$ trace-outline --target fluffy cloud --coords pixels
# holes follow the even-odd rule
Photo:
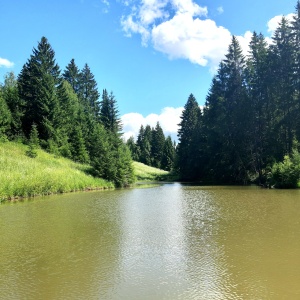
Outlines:
[[[183,107],[175,108],[171,107],[163,108],[160,114],[150,114],[145,117],[138,113],[130,113],[126,114],[121,117],[123,128],[124,135],[123,136],[125,140],[132,136],[136,138],[139,132],[141,125],[150,125],[151,127],[155,127],[156,123],[159,122],[166,136],[167,135],[171,135],[172,139],[175,140],[177,139],[178,124],[180,123],[180,117],[183,111]]]
[[[193,18],[193,15],[189,13],[178,13],[171,19],[153,27],[152,32],[152,41],[155,49],[168,55],[169,59],[183,58],[187,59],[194,63],[198,64],[202,66],[218,64],[226,51],[230,42],[231,36],[230,32],[226,29],[222,27],[218,27],[215,22],[209,19],[203,20],[199,18]]]
[[[221,26],[219,26],[212,20],[207,17],[208,13],[207,7],[202,7],[192,0],[123,0],[125,6],[130,9],[128,13],[122,16],[121,22],[122,28],[127,36],[134,34],[140,34],[142,38],[142,45],[146,46],[150,43],[158,51],[167,55],[169,59],[187,59],[191,62],[203,66],[209,66],[213,72],[217,69],[219,62],[223,59],[226,52],[231,41],[231,34],[229,30]],[[243,36],[237,36],[245,55],[247,55],[252,34],[249,30]],[[267,22],[268,31],[272,36],[280,21],[283,16],[276,16]],[[221,6],[216,8],[220,15],[224,12],[223,7]],[[290,20],[293,18],[294,14],[289,14],[285,17]],[[271,44],[271,39],[266,37],[267,42]]]
[[[269,20],[267,24],[268,30],[269,33],[270,31],[270,34],[273,34],[277,28],[282,19],[283,15],[278,15]],[[289,21],[292,21],[295,14],[293,13],[291,13],[285,16]]]
[[[187,59],[193,63],[202,66],[209,66],[211,70],[215,70],[227,51],[231,40],[231,34],[229,30],[221,26],[218,26],[215,22],[207,17],[208,12],[207,7],[202,7],[192,0],[142,0],[139,5],[130,3],[130,12],[122,17],[121,21],[122,29],[128,37],[134,34],[140,34],[142,38],[142,45],[147,46],[150,42],[155,49],[167,55],[171,59],[176,59],[180,58]],[[245,35],[238,38],[241,43],[245,54],[248,50],[248,44],[250,33],[246,31]],[[217,7],[218,13],[223,13],[223,7]],[[128,0],[125,5],[128,5]]]
[[[10,60],[5,59],[0,57],[0,67],[12,68],[14,65],[14,63],[9,61]]]

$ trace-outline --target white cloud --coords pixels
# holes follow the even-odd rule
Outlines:
[[[231,34],[229,30],[216,24],[213,20],[207,18],[208,12],[207,7],[202,7],[192,0],[142,0],[138,6],[131,4],[131,8],[130,12],[122,17],[121,24],[123,30],[128,37],[134,34],[140,34],[142,38],[142,45],[147,46],[150,42],[154,49],[167,55],[168,59],[186,59],[195,64],[202,66],[209,66],[212,71],[214,71],[227,52],[231,39]],[[245,44],[244,41],[248,40],[249,34],[248,32],[243,36],[238,39]],[[219,13],[223,13],[223,9],[220,5],[217,9]],[[247,53],[247,47],[243,44],[243,48]]]
[[[11,68],[14,66],[14,63],[9,61],[10,60],[5,59],[0,57],[0,67]]]
[[[199,18],[194,18],[190,13],[181,13],[175,15],[171,20],[164,22],[153,28],[152,33],[152,41],[155,49],[168,55],[170,59],[184,58],[189,60],[193,63],[198,64],[202,66],[218,64],[226,52],[231,39],[231,35],[229,31],[223,27],[218,27],[214,21],[209,19],[202,20]]]
[[[273,34],[277,28],[282,19],[283,15],[278,15],[269,20],[267,24],[268,29],[268,33],[269,31],[272,36]],[[293,13],[291,13],[285,16],[286,17],[288,21],[292,21],[295,14]]]
[[[215,72],[220,62],[228,51],[228,47],[231,41],[232,34],[228,29],[218,25],[215,21],[207,17],[208,13],[207,7],[203,7],[197,4],[195,0],[122,0],[124,4],[129,10],[126,14],[122,16],[121,25],[125,35],[130,37],[133,33],[141,35],[143,46],[151,45],[155,50],[163,53],[170,59],[188,59],[191,63],[203,66],[208,66],[212,72]],[[247,56],[252,35],[251,31],[246,31],[244,35],[236,36],[243,50],[243,54]],[[273,34],[278,25],[281,20],[282,16],[276,16],[267,22],[268,33]],[[223,6],[216,7],[219,14],[224,12]],[[289,20],[293,19],[294,13],[284,16]],[[268,44],[272,41],[270,37],[266,37]]]
[[[125,140],[132,136],[137,137],[140,129],[141,125],[145,126],[150,125],[151,127],[155,127],[157,122],[159,122],[166,136],[170,134],[173,140],[177,140],[178,125],[180,122],[180,117],[184,108],[182,107],[175,108],[171,107],[166,107],[162,109],[161,114],[150,114],[145,117],[138,113],[129,113],[122,116],[121,118],[123,125],[123,130],[124,134],[123,136]]]

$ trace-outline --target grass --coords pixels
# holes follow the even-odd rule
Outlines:
[[[173,175],[170,172],[159,169],[145,165],[145,164],[138,162],[133,162],[134,170],[137,181],[171,181],[175,179]]]
[[[100,178],[96,178],[87,174],[90,170],[90,166],[80,164],[64,158],[58,158],[41,150],[37,150],[37,158],[31,158],[25,155],[28,147],[22,144],[11,142],[0,143],[0,201],[22,197],[31,197],[39,195],[45,195],[55,193],[61,193],[92,189],[100,189],[111,188],[115,187],[112,183]]]

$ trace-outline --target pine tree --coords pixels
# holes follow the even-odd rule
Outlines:
[[[11,114],[4,98],[2,95],[2,89],[0,89],[0,142],[1,140],[5,140],[7,139],[7,135],[10,129],[11,121]]]
[[[300,142],[300,117],[299,119],[300,111],[300,1],[298,0],[295,9],[296,9],[291,26],[291,38],[293,50],[294,58],[293,79],[292,83],[294,91],[294,95],[295,107],[294,111],[292,113],[292,118],[295,122],[295,131],[296,139]]]
[[[244,182],[248,180],[248,170],[250,158],[249,144],[251,133],[251,104],[247,93],[245,75],[246,64],[241,48],[236,38],[233,37],[225,59],[221,63],[217,74],[214,78],[208,95],[206,101],[206,106],[204,110],[204,124],[205,138],[207,142],[206,156],[209,160],[207,164],[207,169],[206,173],[211,180],[216,180],[224,182]]]
[[[36,124],[39,134],[41,140],[46,141],[49,139],[56,139],[56,131],[59,126],[59,123],[56,117],[59,111],[59,103],[56,94],[56,89],[60,81],[60,71],[58,66],[55,61],[55,53],[48,41],[44,36],[42,38],[38,45],[37,49],[33,48],[33,53],[30,58],[24,66],[18,78],[19,97],[24,103],[24,115],[22,119],[22,126],[25,134],[29,136],[32,124]]]
[[[160,168],[161,166],[161,161],[163,153],[165,141],[165,137],[162,129],[158,121],[155,128],[152,131],[151,150],[152,164],[153,167]]]
[[[194,144],[193,141],[195,137],[195,131],[200,118],[201,112],[198,103],[192,93],[188,99],[181,116],[181,121],[179,125],[178,136],[179,141],[177,151],[177,168],[183,180],[184,179],[195,179],[196,174],[194,168],[195,160],[194,154],[197,149],[198,148],[194,148]]]
[[[251,107],[251,142],[250,146],[251,152],[251,156],[252,172],[258,173],[259,177],[259,181],[262,185],[265,180],[263,177],[263,171],[266,166],[268,158],[267,150],[269,149],[272,143],[270,139],[273,135],[271,131],[272,123],[274,119],[273,115],[274,109],[273,104],[269,96],[270,92],[270,78],[269,74],[270,72],[268,54],[268,47],[264,37],[262,34],[257,35],[254,31],[250,44],[250,50],[249,57],[247,61],[246,79],[247,81],[248,94],[250,99]]]
[[[76,94],[79,95],[80,87],[80,72],[76,64],[74,59],[71,59],[70,63],[67,66],[63,74],[63,78],[67,81],[68,81],[71,86]]]
[[[116,134],[119,134],[122,129],[121,121],[119,117],[119,113],[117,107],[117,102],[112,92],[108,95],[107,91],[108,90],[104,89],[102,95],[102,100],[100,104],[100,120],[103,125],[107,130]]]
[[[172,141],[170,136],[168,136],[165,141],[160,166],[163,170],[171,171],[173,168],[175,157],[175,149]]]
[[[130,151],[132,159],[136,161],[139,161],[138,152],[138,147],[135,142],[133,136],[132,136],[127,140],[126,144],[128,148]]]
[[[290,25],[284,16],[274,34],[273,43],[270,47],[269,53],[271,61],[271,68],[273,72],[270,74],[272,81],[271,92],[272,90],[272,97],[276,107],[276,113],[275,117],[276,119],[274,127],[275,131],[273,133],[277,141],[277,146],[274,142],[273,152],[274,151],[276,159],[281,159],[286,154],[291,153],[294,136],[295,119],[293,121],[293,112],[295,109],[296,103],[294,100],[294,89],[293,85],[294,71],[294,54],[291,36],[292,33]]]
[[[9,72],[11,73],[6,74],[3,87],[3,97],[11,113],[11,123],[9,135],[12,138],[17,138],[22,136],[23,135],[22,130],[22,126],[21,119],[23,116],[23,104],[20,98],[19,97],[18,92],[17,81],[13,72]]]
[[[99,117],[100,110],[99,99],[100,95],[97,88],[97,84],[93,75],[88,65],[86,63],[81,71],[79,77],[79,98],[82,102],[87,112],[92,113],[92,114],[97,120]]]

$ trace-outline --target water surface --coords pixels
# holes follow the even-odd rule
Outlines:
[[[7,203],[0,205],[0,299],[190,299],[273,299],[300,299],[300,190],[266,190],[254,187],[204,187],[175,184],[167,184],[151,188],[79,193],[39,198],[16,203]]]

